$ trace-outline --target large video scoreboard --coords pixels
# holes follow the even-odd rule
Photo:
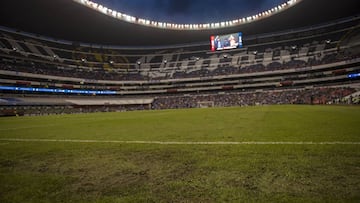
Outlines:
[[[242,34],[240,31],[239,33],[235,33],[223,35],[214,35],[210,37],[211,45],[211,51],[227,50],[228,49],[242,48],[243,43],[242,42]]]

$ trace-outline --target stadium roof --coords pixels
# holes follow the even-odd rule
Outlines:
[[[208,23],[214,23],[220,21],[229,21],[235,19],[239,19],[251,16],[278,6],[284,4],[286,6],[300,1],[302,0],[220,0],[173,0],[73,0],[82,3],[87,4],[91,1],[95,1],[98,5],[97,9],[104,13],[105,7],[130,16],[134,16],[140,19],[146,19],[152,21],[169,22],[167,23],[184,24],[195,23],[199,24]],[[118,15],[119,19],[124,19],[122,15]],[[100,6],[101,4],[103,8],[101,10]],[[285,8],[280,9],[284,10]]]
[[[358,4],[358,0],[303,0],[298,4],[284,11],[270,17],[250,23],[244,24],[237,26],[213,30],[170,30],[151,27],[120,21],[114,18],[91,9],[70,0],[6,0],[0,2],[0,25],[19,30],[55,38],[79,42],[113,45],[128,46],[149,46],[160,45],[183,44],[208,41],[210,35],[230,33],[242,31],[244,35],[253,35],[274,32],[319,24],[334,20],[359,14]]]
[[[177,16],[175,8],[170,10],[175,13],[166,15],[167,19],[163,21],[159,21],[148,18],[133,16],[127,13],[117,11],[116,8],[109,8],[97,2],[101,2],[101,0],[94,1],[88,0],[72,0],[89,8],[119,20],[132,23],[161,29],[176,30],[198,30],[221,29],[227,27],[232,27],[244,24],[249,23],[269,17],[285,10],[297,3],[301,2],[301,0],[294,0],[282,1],[282,3],[277,4],[260,11],[253,10],[241,5],[242,2],[250,5],[249,1],[252,2],[252,6],[257,5],[260,7],[262,3],[249,0],[237,0],[237,5],[232,5],[235,3],[231,1],[231,5],[227,5],[229,0],[222,0],[221,4],[216,4],[216,7],[212,4],[205,3],[201,0],[201,10],[194,10],[191,12],[185,13],[189,19],[192,16],[193,23],[184,22],[180,23],[175,20],[183,17],[181,16]],[[199,12],[204,13],[208,12],[208,16],[212,15],[214,16],[221,11],[223,13],[221,17],[216,18],[211,21],[202,22],[197,20]],[[159,4],[163,0],[131,0],[134,1],[138,1],[138,5],[141,3],[147,5],[144,3],[155,1]],[[240,16],[238,6],[246,11],[251,10],[251,14]],[[225,19],[223,18],[233,12],[237,15]],[[199,0],[194,0],[193,5],[199,4]],[[156,12],[165,13],[170,11],[165,11],[157,10]],[[185,5],[187,1],[170,1],[168,2],[184,2]],[[164,6],[158,5],[156,7],[151,9],[155,11],[157,7],[162,7]],[[142,10],[147,10],[138,6],[137,7]],[[176,6],[182,5],[181,3],[177,3]],[[223,6],[227,6],[225,11]],[[187,8],[191,8],[190,4]],[[146,4],[150,7],[151,4]]]

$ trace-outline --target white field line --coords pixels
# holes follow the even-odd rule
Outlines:
[[[300,142],[302,141],[290,142],[280,141],[276,142],[268,141],[270,142],[262,141],[255,141],[233,142],[218,141],[210,142],[192,142],[170,141],[131,141],[109,140],[87,140],[65,139],[39,139],[17,138],[0,138],[0,141],[24,142],[59,142],[82,143],[108,143],[131,144],[146,144],[169,145],[360,145],[360,142],[349,142],[337,141],[315,142]]]

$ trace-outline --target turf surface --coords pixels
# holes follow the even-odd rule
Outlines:
[[[0,202],[231,202],[258,201],[262,202],[325,201],[360,201],[360,144],[312,145],[177,145],[55,142],[22,142],[1,140],[0,145]],[[214,142],[218,141],[291,142],[360,142],[360,108],[341,106],[265,106],[259,107],[195,109],[154,111],[28,117],[0,118],[0,139],[14,138],[27,139],[55,139],[145,141]]]

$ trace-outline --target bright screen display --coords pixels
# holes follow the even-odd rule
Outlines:
[[[225,50],[230,49],[241,48],[243,44],[242,43],[242,34],[240,31],[239,33],[235,33],[223,35],[215,35],[210,37],[211,45],[211,51]]]
[[[104,94],[108,95],[112,94],[116,94],[116,91],[111,91],[103,90],[105,91],[93,90],[79,90],[61,89],[42,88],[23,87],[9,86],[0,86],[0,90],[22,91],[33,92],[38,92],[57,93],[78,94],[99,94],[103,95]]]

